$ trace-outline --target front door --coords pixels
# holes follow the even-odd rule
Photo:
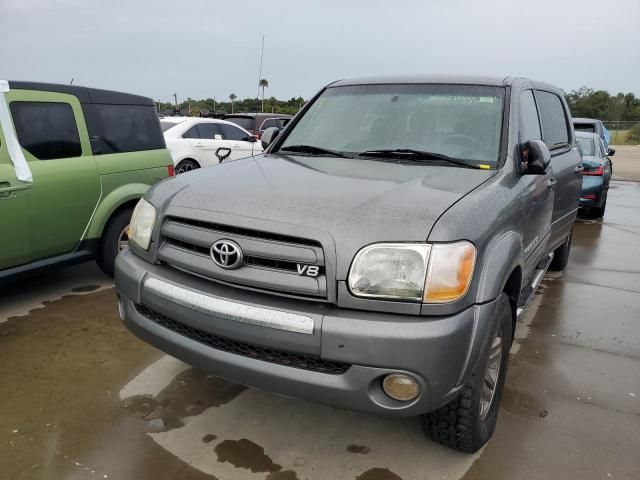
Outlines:
[[[248,157],[253,155],[256,143],[248,141],[249,135],[247,132],[233,125],[225,124],[218,124],[221,131],[224,144],[223,146],[231,149],[231,154],[229,158],[233,160]]]
[[[95,160],[92,154],[80,103],[75,96],[59,93],[19,90],[12,90],[6,95],[18,139],[33,175],[33,185],[29,193],[30,252],[32,261],[71,252],[76,248],[83,237],[101,194],[100,180]]]
[[[32,184],[19,181],[16,177],[13,165],[10,160],[2,132],[0,128],[0,233],[0,276],[2,276],[2,270],[28,263],[30,257],[29,212],[29,196]]]
[[[536,98],[540,114],[543,138],[551,153],[551,166],[556,183],[551,230],[550,245],[555,247],[561,244],[570,232],[577,213],[582,183],[581,170],[579,166],[581,162],[580,154],[573,138],[573,133],[570,127],[570,119],[563,101],[556,93],[536,89]]]

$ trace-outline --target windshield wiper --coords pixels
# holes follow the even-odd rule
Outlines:
[[[312,155],[329,155],[337,157],[346,158],[352,158],[344,153],[339,151],[329,149],[310,145],[291,145],[280,148],[279,151],[289,152],[304,153]]]
[[[420,160],[432,160],[445,162],[468,168],[481,168],[480,165],[468,163],[466,161],[448,156],[444,154],[412,149],[381,149],[377,150],[370,150],[359,153],[358,156],[381,157],[387,157],[403,159]]]

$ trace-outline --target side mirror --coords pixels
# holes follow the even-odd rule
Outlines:
[[[244,140],[248,142],[253,143],[257,142],[258,138],[256,135],[248,135]]]
[[[262,145],[265,149],[276,139],[280,132],[280,129],[277,127],[270,127],[265,130],[261,137],[261,141]]]
[[[544,142],[540,140],[531,140],[524,145],[523,148],[528,148],[529,152],[528,157],[528,167],[526,173],[537,175],[544,174],[547,170],[549,166],[551,158],[550,151]]]
[[[215,154],[219,160],[221,164],[225,159],[229,157],[231,153],[231,149],[229,148],[224,147],[220,147],[216,150]]]
[[[607,156],[609,156],[609,157],[614,155],[615,154],[615,150],[616,149],[609,147],[607,152]]]

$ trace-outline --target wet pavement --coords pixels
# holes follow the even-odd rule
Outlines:
[[[254,390],[206,375],[146,345],[125,330],[116,315],[113,285],[91,264],[61,270],[0,287],[0,479],[281,479],[356,479],[360,480],[435,479],[557,479],[640,479],[640,183],[613,182],[605,220],[582,220],[576,225],[569,267],[563,274],[548,274],[530,309],[519,320],[497,432],[487,446],[475,455],[466,455],[435,445],[423,437],[416,419],[382,417],[344,411]]]

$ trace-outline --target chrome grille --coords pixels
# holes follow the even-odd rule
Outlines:
[[[325,260],[323,248],[318,242],[302,238],[179,218],[168,218],[162,226],[160,246],[158,250],[158,259],[178,269],[204,277],[242,287],[248,287],[265,291],[311,298],[327,299],[327,280],[325,270]],[[244,254],[244,262],[240,268],[233,270],[224,269],[215,264],[210,255],[210,248],[213,243],[221,239],[232,240],[240,246]],[[318,267],[318,275],[314,277],[299,275],[298,264]]]

